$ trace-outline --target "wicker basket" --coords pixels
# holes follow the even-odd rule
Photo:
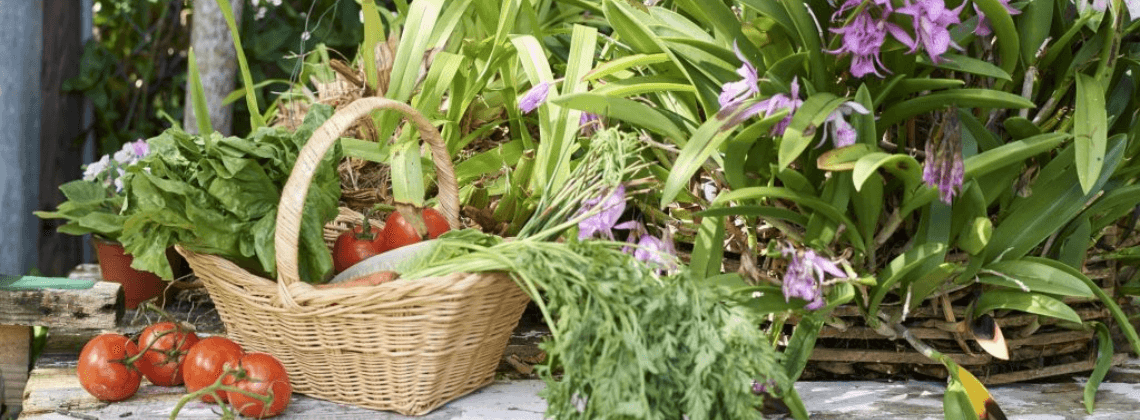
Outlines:
[[[318,289],[299,280],[297,266],[300,214],[315,167],[346,126],[375,109],[399,111],[414,124],[430,147],[439,178],[441,211],[453,227],[458,226],[457,187],[451,163],[437,131],[410,106],[382,98],[359,99],[336,113],[315,132],[301,152],[283,192],[278,214],[275,242],[279,279],[275,281],[254,275],[225,259],[178,248],[205,285],[227,329],[227,335],[249,351],[268,352],[283,361],[295,391],[320,399],[419,416],[493,381],[495,371],[508,340],[530,299],[506,273],[457,273],[441,277],[393,281],[376,286]]]

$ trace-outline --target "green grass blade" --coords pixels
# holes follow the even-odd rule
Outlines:
[[[252,130],[255,130],[266,125],[265,121],[262,115],[252,88],[254,85],[242,44],[240,34],[234,17],[232,11],[232,7],[229,0],[216,0],[217,3],[225,19],[233,40],[234,45],[244,86],[246,87],[246,98],[247,104],[250,114],[250,125]]]
[[[362,1],[362,12],[364,19],[364,40],[361,50],[361,54],[364,62],[366,81],[369,87],[375,91],[378,86],[378,73],[375,60],[375,48],[377,44],[383,41],[385,32],[374,1]]]
[[[209,116],[208,107],[204,95],[204,90],[201,81],[195,55],[194,49],[190,48],[188,54],[188,68],[191,87],[190,92],[198,130],[200,135],[207,135],[214,132]]]

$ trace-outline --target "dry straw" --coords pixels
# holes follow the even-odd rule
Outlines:
[[[457,187],[451,162],[439,134],[423,116],[405,104],[381,98],[361,98],[338,111],[315,132],[299,156],[281,197],[275,239],[278,281],[255,275],[220,257],[192,252],[178,247],[207,288],[227,329],[227,335],[248,350],[271,353],[284,363],[296,392],[335,402],[414,415],[423,415],[451,400],[491,383],[500,358],[529,298],[506,273],[453,273],[446,276],[398,280],[374,286],[319,289],[298,279],[298,246],[302,206],[318,162],[345,129],[374,109],[398,111],[415,124],[423,140],[430,145],[439,181],[441,211],[453,228],[459,225]],[[347,225],[337,224],[326,229],[346,229]]]

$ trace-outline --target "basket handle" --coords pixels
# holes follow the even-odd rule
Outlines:
[[[430,147],[434,165],[438,176],[439,198],[442,213],[452,229],[459,228],[458,188],[453,166],[445,144],[436,128],[418,111],[407,104],[380,97],[368,97],[356,100],[339,110],[317,129],[299,153],[295,164],[282,192],[276,220],[275,246],[278,275],[278,289],[285,304],[291,307],[298,307],[289,290],[290,285],[300,283],[298,267],[299,237],[303,205],[317,167],[325,154],[343,133],[358,119],[377,109],[398,111],[418,129],[421,137]]]

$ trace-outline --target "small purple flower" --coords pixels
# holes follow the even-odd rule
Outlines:
[[[549,93],[550,83],[544,81],[528,90],[519,101],[519,107],[524,113],[528,113],[539,107],[541,104],[545,102]]]
[[[888,31],[894,32],[902,32],[900,28],[884,19],[875,20],[868,11],[867,10],[856,16],[848,25],[838,29],[830,29],[830,31],[843,37],[842,43],[839,49],[825,52],[838,55],[852,53],[851,74],[860,78],[868,74],[873,74],[881,78],[885,77],[878,71],[879,67],[888,72],[880,60],[879,56]]]
[[[777,384],[776,384],[774,380],[770,379],[763,383],[753,380],[751,390],[754,395],[760,395],[768,392],[770,388],[775,388]]]
[[[964,167],[962,157],[962,148],[959,133],[953,132],[959,130],[956,111],[949,111],[947,118],[947,123],[943,130],[946,134],[938,138],[932,138],[928,140],[925,146],[926,155],[923,170],[923,180],[926,185],[939,190],[941,201],[950,205],[954,196],[958,193],[964,180]]]
[[[947,52],[951,46],[957,49],[962,49],[951,39],[948,27],[952,24],[960,24],[959,14],[966,3],[964,3],[955,9],[946,9],[944,0],[919,0],[896,10],[896,12],[913,16],[913,25],[915,33],[915,41],[910,51],[911,53],[916,52],[920,44],[933,62],[936,64],[942,61],[941,55]]]
[[[856,132],[851,124],[846,121],[846,117],[852,113],[869,114],[868,110],[857,102],[850,101],[842,104],[833,111],[826,119],[823,124],[829,129],[823,133],[821,144],[830,137],[832,140],[835,148],[839,148],[852,145],[856,140]]]
[[[590,136],[597,132],[600,127],[602,127],[602,123],[600,117],[596,114],[588,112],[582,112],[580,117],[579,128],[580,133],[584,136]]]
[[[584,214],[588,212],[597,211],[597,213],[584,219],[579,222],[579,240],[583,240],[600,233],[604,237],[614,240],[612,230],[625,209],[625,186],[619,184],[610,194],[604,197],[598,197],[589,199],[584,202],[578,214]]]
[[[978,6],[975,2],[973,7],[974,7],[978,20],[977,26],[975,27],[974,34],[978,36],[987,36],[993,33],[987,18],[983,11]],[[998,0],[1006,9],[1010,15],[1017,15],[1021,13],[1021,11],[1014,8],[1009,5],[1009,0]]]
[[[788,111],[785,117],[770,130],[770,134],[777,137],[782,135],[790,123],[796,110],[803,104],[803,100],[799,99],[799,89],[798,76],[791,81],[789,94],[777,93],[766,99],[758,102],[733,115],[731,119],[723,125],[725,129],[735,126],[752,116],[761,114],[766,117],[783,110]]]
[[[721,119],[725,118],[732,114],[748,99],[759,93],[758,82],[758,75],[757,70],[745,56],[740,51],[736,42],[734,42],[733,50],[738,59],[742,62],[742,66],[737,69],[737,73],[743,79],[733,82],[725,83],[719,96],[718,101],[721,108],[717,115]]]
[[[781,249],[782,256],[790,259],[787,270],[783,279],[782,291],[787,302],[792,298],[799,298],[809,302],[804,308],[808,310],[817,310],[823,307],[825,303],[822,291],[822,285],[826,274],[840,278],[849,277],[836,264],[825,258],[818,256],[812,249],[807,249],[801,255],[794,247],[786,246]]]
[[[129,150],[133,153],[136,158],[140,159],[147,156],[149,153],[149,145],[145,140],[139,139],[139,140],[126,144],[129,146]]]
[[[633,254],[635,258],[661,270],[671,270],[677,268],[676,257],[676,253],[671,240],[665,240],[646,234],[642,234],[637,242],[638,248],[635,249]]]

